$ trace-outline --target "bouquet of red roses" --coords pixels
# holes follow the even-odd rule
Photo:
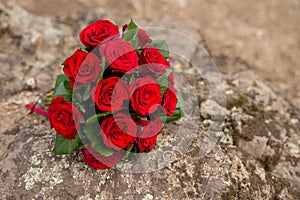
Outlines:
[[[80,39],[84,46],[76,50],[73,55],[66,59],[63,63],[63,73],[57,77],[54,91],[48,111],[48,117],[51,126],[57,132],[54,150],[56,154],[68,154],[77,149],[81,149],[83,161],[89,166],[96,169],[107,169],[115,165],[121,160],[126,158],[130,152],[150,152],[156,144],[157,137],[161,133],[164,123],[178,120],[182,115],[174,83],[174,74],[168,61],[169,53],[168,46],[163,40],[152,40],[149,35],[132,21],[120,30],[118,26],[107,20],[100,20],[83,28],[80,34]]]

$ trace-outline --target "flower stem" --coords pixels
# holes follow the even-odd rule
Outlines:
[[[89,124],[93,123],[99,119],[103,117],[104,117],[108,116],[112,114],[112,112],[105,112],[107,113],[103,113],[97,114],[93,116],[88,119],[87,120],[88,125]]]
[[[134,144],[130,145],[132,146],[127,147],[125,157],[124,155],[123,159],[124,161],[127,157],[128,159],[128,157],[132,150],[134,146]]]

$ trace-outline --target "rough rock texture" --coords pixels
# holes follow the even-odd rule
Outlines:
[[[4,46],[0,51],[1,68],[0,81],[0,118],[0,199],[154,199],[298,199],[300,195],[300,110],[272,91],[269,86],[252,71],[245,71],[223,76],[222,86],[225,90],[227,103],[225,107],[211,98],[204,79],[195,75],[190,66],[176,59],[172,60],[174,66],[197,91],[201,121],[196,135],[187,152],[180,159],[168,164],[161,170],[152,173],[138,174],[126,173],[115,170],[96,171],[86,167],[76,152],[69,156],[56,156],[52,151],[54,136],[45,117],[27,114],[24,105],[34,101],[52,86],[55,76],[62,70],[59,66],[62,59],[71,53],[79,43],[73,33],[77,34],[81,26],[95,19],[108,16],[102,9],[88,14],[80,13],[69,18],[55,18],[37,16],[29,13],[20,7],[11,3],[0,3],[0,44]],[[224,123],[218,124],[217,131],[211,130],[212,116],[219,116],[225,114]],[[180,122],[167,125],[161,139],[171,134]],[[205,41],[197,30],[190,33],[200,42]],[[172,27],[176,27],[179,23],[169,21]],[[154,25],[160,22],[148,22]],[[180,6],[185,1],[178,1]],[[185,29],[193,30],[192,26]],[[233,65],[234,61],[227,61]]]

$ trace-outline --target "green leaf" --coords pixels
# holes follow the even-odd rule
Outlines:
[[[185,105],[185,103],[181,95],[177,93],[177,96],[176,94],[178,102],[177,103],[176,108],[180,108]]]
[[[71,140],[66,139],[62,136],[58,134],[56,134],[56,139],[54,149],[53,148],[54,153],[58,155],[69,154],[73,151],[80,146],[81,141],[79,137],[79,135],[77,135],[75,139]]]
[[[70,82],[68,76],[61,74],[62,75],[58,75],[55,86],[54,91],[54,95],[53,93],[54,98],[59,96],[63,96],[65,100],[70,101],[71,103],[72,99],[72,89],[70,87]]]
[[[61,82],[65,81],[69,81],[69,80],[68,76],[64,74],[59,74],[61,75],[58,75],[56,80],[55,87],[56,89],[60,84]]]
[[[99,124],[98,123],[88,124],[83,124],[83,131],[92,144],[93,148],[99,153],[103,156],[110,156],[114,154],[114,150],[107,147],[105,145],[102,140],[100,128]]]
[[[173,112],[173,116],[168,116],[165,114],[164,114],[160,116],[162,122],[169,123],[177,120],[184,116],[184,114],[180,108],[175,108],[177,109]]]
[[[91,98],[91,94],[92,86],[91,84],[86,84],[88,85],[84,85],[82,86],[83,90],[83,99],[81,100],[86,101]]]
[[[76,103],[80,103],[80,105],[83,101],[82,95],[81,95],[80,91],[76,90],[75,90],[73,94],[72,101],[73,99],[73,103],[78,104]]]
[[[137,115],[137,117],[138,119],[147,121],[147,119],[148,121],[147,116],[141,116]]]
[[[136,24],[134,23],[132,19],[131,20],[131,21],[128,25],[127,30],[130,30],[138,28]]]
[[[81,44],[81,48],[80,46],[81,50],[82,50],[86,52],[90,52],[91,50],[86,47],[85,46]]]
[[[129,41],[132,45],[135,48],[133,49],[138,49],[138,28],[136,24],[132,21],[132,18],[131,21],[128,25],[128,26],[125,31],[123,35],[123,38],[121,38],[125,41]]]
[[[165,92],[168,88],[169,87],[168,82],[168,77],[172,71],[173,70],[167,69],[166,68],[166,73],[159,77],[158,78],[157,80],[159,85],[160,85],[161,91],[161,95],[163,96]]]
[[[161,40],[153,40],[150,44],[150,46],[157,48],[159,51],[165,58],[166,60],[169,56],[169,50],[168,45],[165,41]]]
[[[80,109],[82,113],[85,113],[87,108],[86,103],[86,101],[90,99],[91,97],[92,84],[85,84],[87,85],[82,85],[80,88],[73,91],[72,102],[76,107]]]
[[[87,107],[86,103],[84,102],[83,101],[81,95],[78,91],[76,91],[73,96],[72,102],[74,106],[75,105],[81,112],[82,113],[86,113]]]
[[[167,117],[166,121],[167,123],[178,120],[179,119],[183,117],[184,115],[184,114],[181,109],[177,108],[173,113],[173,116],[169,117]]]

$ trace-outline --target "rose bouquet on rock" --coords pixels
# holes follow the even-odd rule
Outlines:
[[[132,21],[120,28],[108,20],[100,20],[85,27],[80,34],[80,40],[84,46],[78,49],[63,62],[63,74],[58,75],[53,94],[50,98],[51,103],[48,109],[48,118],[51,126],[57,132],[54,150],[55,154],[69,154],[78,148],[82,154],[82,160],[89,166],[96,169],[104,169],[111,168],[123,159],[127,158],[130,152],[138,153],[142,152],[147,153],[153,149],[165,123],[177,120],[182,117],[178,95],[174,86],[174,74],[168,60],[169,54],[168,46],[163,40],[152,40],[145,30],[140,28]]]

